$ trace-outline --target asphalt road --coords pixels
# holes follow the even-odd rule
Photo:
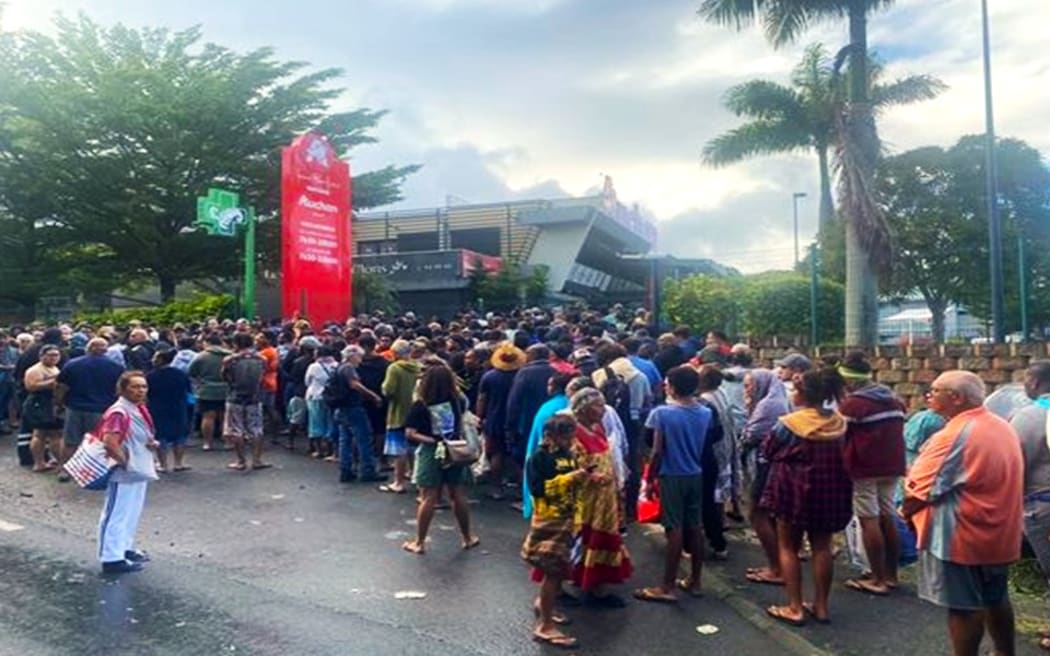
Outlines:
[[[503,503],[485,501],[471,505],[481,548],[462,553],[451,514],[438,512],[428,553],[420,558],[400,551],[399,544],[415,529],[413,496],[380,494],[372,484],[338,484],[336,466],[292,454],[272,452],[275,469],[245,474],[226,471],[224,454],[191,450],[187,459],[194,471],[170,475],[151,485],[138,542],[154,556],[145,572],[114,578],[102,577],[94,560],[96,524],[102,497],[16,467],[10,437],[0,440],[0,573],[0,653],[24,656],[59,654],[208,654],[312,655],[316,654],[481,655],[559,653],[530,641],[531,603],[535,590],[518,555],[526,524]],[[781,654],[777,643],[726,605],[710,597],[667,606],[633,602],[623,610],[567,609],[575,623],[568,629],[582,641],[578,654]],[[636,565],[635,585],[650,584],[659,575],[661,551],[646,527],[634,527],[628,539]],[[424,599],[396,599],[398,591],[423,591]],[[706,637],[695,630],[706,623],[720,630]]]

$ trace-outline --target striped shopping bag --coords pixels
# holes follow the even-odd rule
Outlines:
[[[73,455],[64,465],[64,469],[81,488],[92,490],[102,490],[106,489],[111,475],[116,466],[115,462],[107,455],[104,445],[101,440],[89,433],[84,438]]]

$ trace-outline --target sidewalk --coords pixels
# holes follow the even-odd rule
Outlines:
[[[735,528],[727,532],[730,556],[726,562],[706,561],[704,569],[705,585],[712,593],[721,596],[743,616],[771,633],[783,636],[790,644],[783,645],[796,654],[809,654],[919,656],[949,654],[947,634],[946,612],[917,598],[914,585],[914,566],[901,571],[902,586],[887,597],[877,597],[849,590],[842,583],[856,573],[849,567],[845,553],[839,555],[835,562],[835,582],[831,588],[831,625],[820,625],[810,621],[804,627],[796,628],[771,621],[764,611],[770,605],[785,603],[783,587],[749,583],[744,576],[745,568],[765,565],[764,558],[750,529]],[[1028,595],[1019,599],[1013,594],[1018,618],[1017,654],[1024,656],[1035,656],[1048,653],[1039,649],[1035,632],[1050,621],[1044,602]],[[808,565],[803,563],[803,582],[806,598],[811,597],[812,581]]]

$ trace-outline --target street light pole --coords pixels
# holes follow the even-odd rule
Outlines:
[[[794,259],[795,269],[797,270],[800,262],[799,253],[799,235],[798,212],[798,200],[804,198],[808,195],[803,192],[795,192],[793,195],[793,208],[794,246]]]
[[[983,54],[986,114],[986,186],[989,240],[989,251],[991,286],[992,342],[1002,343],[1005,335],[1004,320],[1004,289],[1002,253],[1001,220],[998,199],[996,142],[994,124],[990,46],[990,31],[987,0],[981,0],[983,41]]]

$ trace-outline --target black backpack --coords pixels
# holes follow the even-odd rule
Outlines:
[[[232,356],[225,362],[224,377],[229,386],[233,401],[237,403],[256,403],[260,400],[261,383],[266,367],[265,361],[255,353],[245,353]]]
[[[617,413],[625,426],[629,423],[631,416],[631,396],[629,387],[625,380],[606,365],[603,369],[606,375],[606,379],[600,390],[607,405],[613,408]]]
[[[322,399],[327,406],[333,409],[347,406],[351,403],[353,391],[347,379],[346,372],[344,366],[340,365],[330,374],[322,392]]]

